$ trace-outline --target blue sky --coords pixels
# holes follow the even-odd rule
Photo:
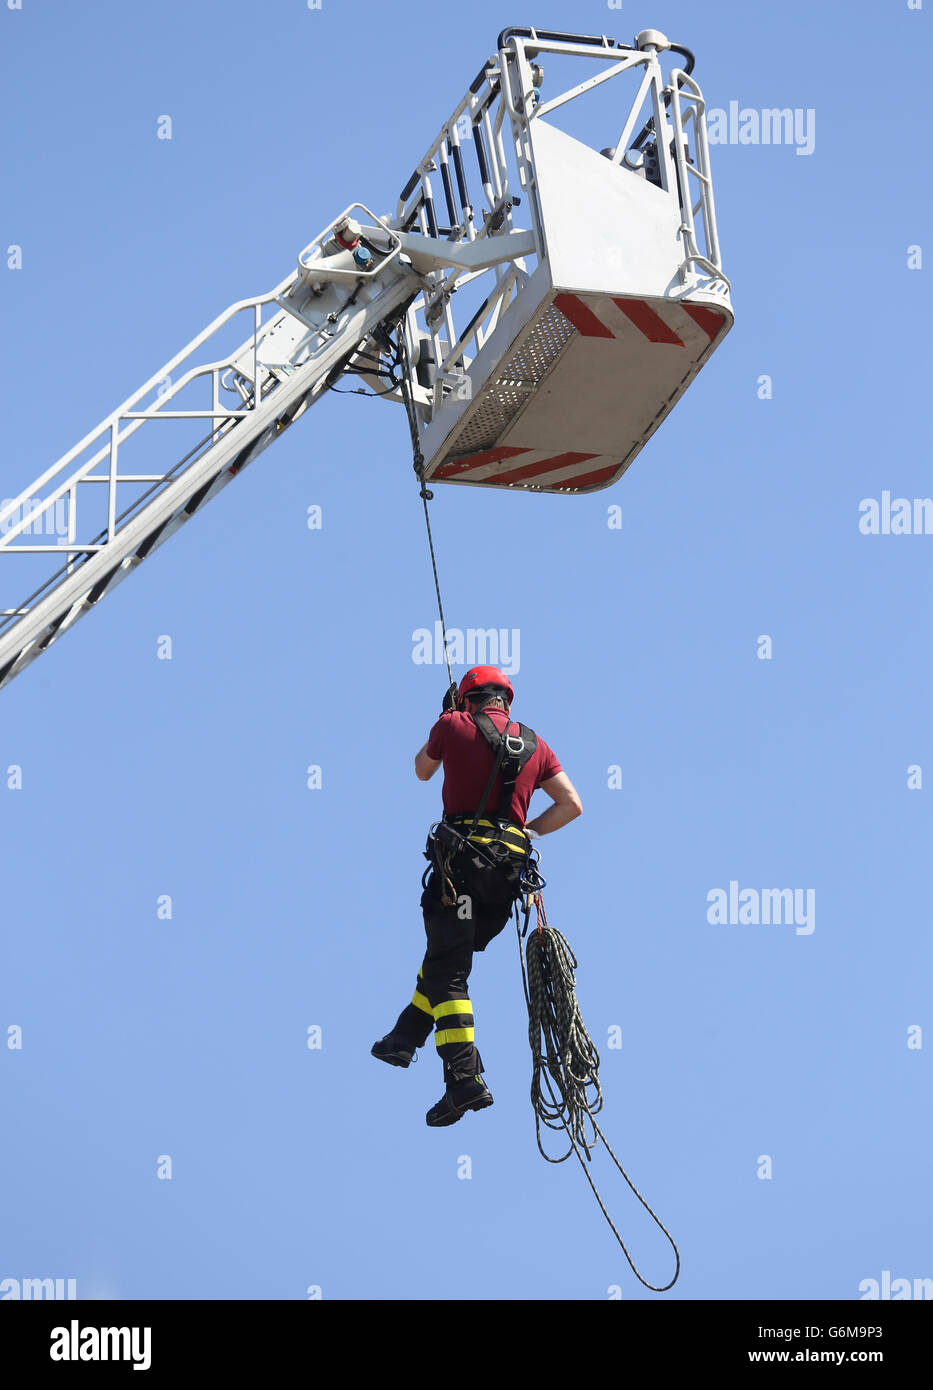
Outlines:
[[[931,16],[901,3],[575,7],[348,3],[73,5],[29,0],[2,14],[2,246],[22,246],[22,269],[2,271],[2,498],[17,494],[233,300],[272,288],[315,234],[354,199],[385,211],[509,22],[631,37],[649,25],[693,49],[709,106],[813,111],[814,148],[718,144],[711,149],[724,265],[733,283],[736,326],[696,383],[615,488],[577,499],[437,487],[433,518],[449,623],[520,631],[515,713],[551,743],[582,795],[584,818],[544,843],[548,913],[579,955],[578,999],[601,1056],[605,1133],[680,1245],[684,1272],[668,1299],[858,1298],[865,1279],[933,1277],[929,1191],[931,660],[928,637],[931,535],[862,535],[861,500],[929,496],[928,271],[908,268],[909,247],[928,249],[931,203],[922,157],[932,134],[922,83]],[[63,641],[0,694],[0,1082],[2,1097],[0,1278],[76,1277],[81,1298],[345,1298],[654,1299],[635,1282],[576,1168],[544,1165],[535,1148],[526,1026],[514,932],[478,959],[471,984],[494,1108],[437,1133],[423,1123],[441,1088],[436,1059],[391,1072],[368,1055],[409,997],[424,941],[418,905],[424,833],[439,811],[439,783],[417,784],[411,763],[438,710],[446,673],[412,661],[414,629],[434,623],[433,589],[404,416],[395,404],[329,396]],[[709,923],[708,893],[739,887],[813,890],[814,928]],[[645,1276],[666,1283],[670,1252],[601,1155],[595,1177]],[[19,601],[12,558],[0,557],[4,603]],[[174,139],[156,140],[156,119],[168,113]]]

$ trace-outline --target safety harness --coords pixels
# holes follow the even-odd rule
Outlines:
[[[431,830],[427,857],[436,863],[442,882],[442,902],[449,906],[457,899],[450,876],[451,860],[462,851],[470,851],[491,868],[499,867],[505,859],[518,857],[524,861],[516,891],[522,895],[536,891],[545,884],[536,868],[537,852],[532,850],[524,831],[509,820],[509,811],[517,779],[537,749],[537,737],[533,730],[519,723],[517,735],[511,732],[516,725],[509,720],[501,732],[485,711],[470,715],[475,725],[493,751],[494,759],[487,783],[475,813],[447,816]],[[497,811],[488,816],[483,816],[497,777],[501,776],[501,790]]]
[[[484,811],[497,775],[501,775],[501,790],[499,806],[496,815],[497,820],[508,826],[508,813],[518,777],[537,749],[537,737],[533,730],[519,723],[517,736],[511,735],[512,721],[508,721],[501,733],[485,710],[471,715],[475,725],[494,752],[494,760],[489,779],[474,817],[470,833],[473,834]]]

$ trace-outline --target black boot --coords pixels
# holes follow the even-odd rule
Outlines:
[[[417,1049],[417,1045],[396,1036],[391,1033],[372,1045],[371,1054],[378,1059],[394,1066],[407,1068],[414,1059]]]
[[[466,1111],[486,1108],[495,1103],[480,1074],[469,1079],[450,1082],[443,1098],[427,1112],[426,1123],[432,1127],[447,1126],[458,1122]]]

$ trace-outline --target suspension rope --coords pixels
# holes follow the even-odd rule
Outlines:
[[[672,1288],[680,1273],[680,1253],[671,1235],[634,1185],[593,1117],[602,1109],[603,1099],[598,1076],[599,1055],[584,1025],[575,994],[576,957],[562,934],[548,924],[541,893],[532,896],[537,913],[537,929],[530,934],[526,948],[527,966],[522,951],[522,932],[517,932],[524,991],[529,1018],[529,1038],[533,1059],[531,1095],[539,1151],[548,1162],[561,1163],[574,1152],[594,1193],[601,1210],[634,1274],[645,1287],[659,1293]],[[641,1275],[606,1208],[588,1169],[592,1151],[600,1139],[626,1183],[670,1243],[676,1262],[673,1278],[664,1286],[655,1286]],[[571,1147],[558,1158],[545,1153],[540,1126],[565,1130]],[[587,1120],[594,1135],[587,1140]],[[525,913],[526,931],[531,906]]]
[[[401,376],[401,388],[410,430],[413,453],[413,467],[420,486],[420,496],[423,502],[424,514],[442,633],[444,652],[450,685],[454,684],[449,656],[444,615],[428,507],[428,502],[433,500],[434,493],[427,488],[424,477],[424,457],[420,449],[418,422],[411,391],[411,366],[404,329],[404,321],[399,321],[396,334],[402,371]]]
[[[671,1288],[680,1274],[680,1255],[673,1238],[631,1181],[593,1117],[602,1109],[603,1099],[598,1077],[599,1055],[585,1027],[575,996],[576,958],[563,935],[548,924],[540,890],[533,895],[539,922],[527,945],[527,975],[519,927],[518,942],[533,1059],[532,1098],[539,1151],[548,1162],[561,1163],[574,1152],[633,1273],[645,1287],[660,1293]],[[646,1280],[635,1265],[595,1186],[587,1165],[600,1139],[624,1180],[672,1246],[677,1264],[670,1283],[657,1287]],[[434,495],[426,485],[417,418],[411,390],[411,363],[404,331],[404,321],[399,322],[396,333],[402,392],[411,436],[414,472],[419,480],[449,681],[453,685],[444,614],[428,506]],[[541,1125],[551,1129],[563,1128],[572,1147],[558,1159],[546,1154],[542,1144]],[[593,1139],[586,1139],[586,1120],[593,1129]],[[546,1060],[541,1051],[542,1036],[545,1044]]]

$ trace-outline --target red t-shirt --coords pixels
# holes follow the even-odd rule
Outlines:
[[[444,810],[447,815],[474,814],[481,800],[494,762],[493,751],[469,714],[451,710],[443,714],[432,728],[425,749],[428,758],[443,762],[444,780],[442,793]],[[523,827],[532,794],[536,788],[562,771],[561,764],[544,740],[538,735],[536,750],[519,774],[511,800],[508,820]],[[518,734],[517,722],[500,709],[487,707],[485,711],[500,732],[509,721],[514,736]],[[497,776],[486,802],[485,814],[496,817],[502,789],[501,777]]]

